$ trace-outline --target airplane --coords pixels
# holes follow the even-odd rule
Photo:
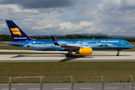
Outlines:
[[[73,57],[73,54],[71,53],[75,52],[76,54],[85,55],[91,55],[93,50],[117,50],[117,52],[116,56],[119,56],[121,50],[124,49],[129,49],[133,48],[133,44],[132,46],[128,41],[119,39],[55,39],[52,35],[51,38],[53,39],[38,40],[32,39],[25,33],[11,20],[6,20],[7,25],[14,41],[7,44],[9,45],[26,49],[33,50],[51,51],[68,51],[68,53],[64,55],[68,58],[69,57]]]

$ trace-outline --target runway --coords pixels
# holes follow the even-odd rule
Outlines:
[[[120,56],[116,56],[117,51],[93,51],[92,55],[88,56],[83,56],[74,54],[72,58],[67,58],[65,57],[65,53],[68,53],[65,51],[41,51],[25,50],[0,50],[0,52],[19,52],[36,53],[41,53],[39,54],[0,54],[0,62],[106,62],[123,61],[135,61],[135,52],[131,52],[123,51],[120,52]],[[44,54],[41,54],[42,53]]]

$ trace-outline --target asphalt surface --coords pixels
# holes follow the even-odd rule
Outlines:
[[[123,61],[135,61],[135,52],[126,52],[122,51],[120,52],[120,56],[116,56],[117,51],[93,51],[92,55],[88,56],[83,56],[74,54],[72,58],[67,58],[65,57],[65,53],[68,53],[65,51],[40,51],[24,50],[0,50],[0,52],[19,52],[36,53],[41,53],[39,54],[0,54],[0,62],[106,62]]]
[[[103,90],[101,89],[108,90],[132,90],[132,83],[104,83],[103,87],[101,83],[74,83],[73,86],[73,90]],[[72,90],[71,87],[71,83],[43,83],[42,88],[42,90]],[[11,90],[40,90],[40,84],[11,84]],[[0,90],[9,90],[9,88],[8,84],[0,84]],[[133,89],[135,88],[134,86]]]

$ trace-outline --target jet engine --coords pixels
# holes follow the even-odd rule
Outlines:
[[[92,53],[92,48],[81,48],[75,52],[77,53],[75,54],[86,55],[91,55]]]

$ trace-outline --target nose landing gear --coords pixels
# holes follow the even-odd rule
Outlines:
[[[119,56],[121,50],[117,50],[117,52],[116,56]]]

